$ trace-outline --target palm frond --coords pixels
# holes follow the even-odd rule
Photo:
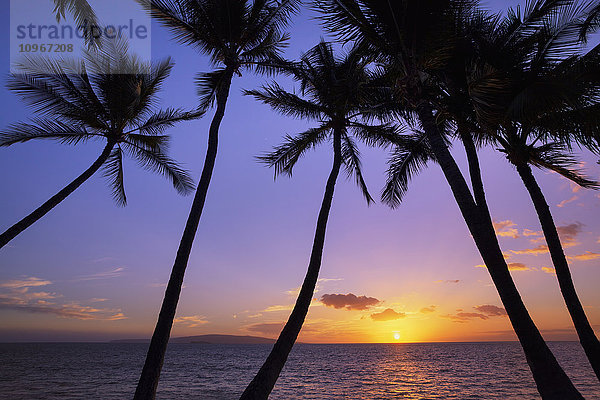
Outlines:
[[[54,12],[56,15],[57,22],[59,22],[66,17],[67,12],[72,15],[78,27],[87,27],[87,29],[84,33],[86,34],[85,38],[88,45],[93,48],[97,48],[100,44],[99,40],[93,36],[90,27],[98,25],[96,13],[91,6],[86,0],[53,0],[55,5]]]
[[[189,173],[178,165],[175,161],[156,149],[152,151],[132,143],[126,142],[122,144],[125,151],[133,158],[137,161],[140,166],[152,172],[161,174],[170,180],[175,188],[180,194],[185,195],[190,194],[194,189],[194,182]]]
[[[402,130],[401,126],[392,123],[388,123],[377,125],[370,125],[358,122],[351,124],[353,130],[353,134],[369,146],[376,147],[387,148],[391,146],[404,144],[403,136],[401,134]]]
[[[382,193],[382,201],[393,208],[399,207],[408,189],[409,184],[412,178],[420,173],[430,161],[434,160],[434,156],[427,142],[426,136],[422,133],[411,136],[404,136],[404,144],[394,148],[388,161],[387,180],[386,185]]]
[[[568,149],[564,144],[552,142],[531,149],[529,162],[536,167],[553,171],[568,179],[582,187],[592,189],[600,189],[600,184],[596,181],[589,179],[577,168],[578,162],[573,156],[568,153]]]
[[[123,142],[139,147],[151,152],[166,152],[169,147],[171,137],[167,135],[152,135],[132,134],[128,134],[126,138]]]
[[[289,34],[285,33],[281,33],[274,30],[269,32],[261,42],[255,46],[244,51],[240,56],[240,64],[249,70],[261,75],[272,75],[279,72],[279,66],[283,61],[282,55],[283,49],[288,46],[290,38]]]
[[[323,108],[317,104],[304,99],[293,93],[288,92],[276,83],[263,86],[262,90],[248,90],[244,91],[245,95],[253,96],[256,99],[268,105],[273,109],[283,115],[289,116],[300,119],[319,119],[323,114]]]
[[[38,57],[34,57],[23,60],[25,61],[17,66],[21,72],[10,75],[7,82],[8,89],[15,92],[38,113],[46,115],[58,114],[77,123],[85,123],[100,128],[106,125],[105,120],[106,116],[104,108],[97,103],[93,101],[95,95],[90,87],[85,87],[85,83],[76,70],[72,70],[68,65],[63,63],[64,60],[54,60]]]
[[[227,83],[231,76],[231,72],[227,69],[219,69],[214,71],[198,74],[196,78],[197,91],[200,101],[199,110],[206,110],[213,106],[220,89]]]
[[[96,133],[87,131],[84,127],[68,125],[60,121],[55,121],[44,119],[33,119],[31,123],[17,123],[9,125],[6,129],[0,132],[0,147],[10,146],[17,143],[24,143],[36,139],[44,139],[55,140],[63,144],[74,145],[90,140],[90,139],[103,138],[103,136]]]
[[[127,132],[125,134],[130,134],[134,132],[138,132],[142,135],[160,135],[167,129],[177,124],[178,122],[194,120],[202,117],[205,113],[205,111],[187,111],[180,109],[169,108],[167,109],[158,111],[153,114],[143,123]]]
[[[588,39],[591,34],[596,32],[600,27],[600,4],[596,4],[589,9],[588,13],[585,18],[582,22],[580,28],[580,39],[583,43],[587,43]]]
[[[284,143],[278,146],[271,152],[261,156],[257,157],[259,161],[273,168],[276,176],[284,173],[292,177],[293,168],[301,157],[309,150],[314,148],[325,140],[330,132],[330,127],[327,125],[323,125],[317,128],[313,128],[294,136],[286,135],[284,139]]]
[[[557,62],[577,53],[581,48],[582,43],[580,38],[582,22],[589,10],[589,4],[576,1],[572,1],[566,3],[561,7],[550,13],[543,20],[543,24],[536,33],[539,44],[532,61],[533,66],[539,63]]]
[[[289,25],[290,17],[300,11],[301,0],[282,0],[278,1],[266,0],[253,1],[251,10],[247,18],[247,31],[244,36],[244,42],[242,47],[247,48],[257,47],[261,43],[266,44],[270,42],[275,42],[267,38],[270,36],[281,37],[282,31]]]
[[[123,153],[121,148],[118,146],[114,148],[109,157],[103,166],[104,176],[107,178],[112,191],[112,195],[114,200],[118,206],[126,206],[127,200],[124,184],[123,157]]]
[[[362,167],[360,157],[360,153],[353,140],[345,133],[342,137],[342,156],[343,164],[349,177],[354,175],[356,183],[359,187],[368,205],[369,205],[375,201],[370,194],[362,173]]]
[[[200,48],[201,50],[210,54],[214,52],[216,48],[222,48],[226,47],[226,43],[217,35],[217,31],[216,21],[212,18],[207,9],[207,5],[216,5],[214,1],[172,0],[137,0],[153,17],[170,30],[176,40],[180,43]]]

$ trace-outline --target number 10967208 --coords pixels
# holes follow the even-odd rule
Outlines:
[[[19,46],[19,52],[22,53],[72,53],[74,49],[73,44],[38,44],[20,43]]]

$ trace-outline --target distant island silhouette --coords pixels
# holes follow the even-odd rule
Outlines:
[[[184,344],[188,343],[201,344],[274,344],[276,340],[262,337],[248,336],[225,335],[215,334],[208,335],[203,335],[183,337],[171,338],[169,343]],[[121,339],[109,341],[111,343],[149,343],[151,339]]]

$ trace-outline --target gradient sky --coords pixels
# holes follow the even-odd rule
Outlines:
[[[307,342],[392,342],[396,333],[406,342],[439,341],[514,340],[511,328],[496,292],[478,254],[439,168],[433,165],[413,182],[402,208],[393,211],[378,203],[368,208],[352,180],[340,179],[332,209],[318,291],[299,340]],[[0,252],[0,341],[89,341],[150,337],[192,198],[178,196],[168,182],[127,162],[125,174],[129,206],[117,208],[100,173]],[[303,131],[307,123],[275,115],[269,108],[239,94],[241,89],[258,87],[266,79],[250,75],[235,79],[221,132],[220,153],[186,277],[173,336],[215,333],[276,337],[290,311],[307,266],[317,213],[331,162],[331,151],[326,145],[302,159],[292,179],[283,177],[274,182],[272,171],[256,162],[254,157],[279,143],[283,134]],[[489,148],[481,156],[489,202],[503,249],[509,255],[514,278],[532,315],[547,339],[575,339],[569,318],[561,298],[548,254],[541,249],[540,227],[527,194],[518,177],[501,155]],[[29,143],[0,149],[0,229],[6,229],[50,197],[92,163],[103,148],[101,142],[70,147],[48,142]],[[555,174],[536,171],[561,231],[576,285],[593,326],[600,331],[600,193],[580,190]],[[172,41],[164,28],[152,26],[152,52],[155,59],[171,56],[177,64],[162,93],[162,106],[195,107],[196,99],[193,78],[197,72],[210,70],[205,57]],[[211,114],[201,120],[180,125],[169,132],[173,135],[172,156],[185,165],[197,180],[202,166]],[[288,57],[297,57],[324,36],[311,11],[304,11],[294,22]],[[377,194],[384,184],[385,155],[382,151],[363,149],[366,183]],[[0,88],[0,126],[27,119],[31,113],[15,95]],[[2,0],[0,47],[3,81],[9,70],[9,1]],[[589,153],[581,154],[589,175],[599,177],[600,167]],[[486,4],[495,11],[515,2],[494,1]],[[464,156],[458,148],[453,151],[464,169]]]

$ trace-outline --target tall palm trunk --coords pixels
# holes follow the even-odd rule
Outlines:
[[[232,78],[232,71],[227,71],[226,80],[217,93],[217,108],[210,127],[207,151],[202,173],[184,231],[166,290],[158,319],[150,344],[145,362],[135,393],[134,400],[155,400],[156,392],[165,355],[183,283],[184,276],[209,187],[217,155],[218,145],[218,134],[220,125],[224,116]]]
[[[528,164],[517,165],[517,170],[529,193],[537,213],[555,269],[561,292],[580,340],[581,344],[596,375],[600,380],[600,344],[588,320],[577,294],[559,236],[550,209],[529,165]]]
[[[440,165],[477,247],[486,265],[516,334],[521,344],[535,381],[539,392],[544,400],[561,400],[584,399],[564,372],[547,346],[529,314],[512,279],[495,234],[489,213],[475,203],[467,184],[461,172],[443,140],[435,121],[432,108],[427,103],[422,103],[418,109],[418,115],[438,163]]]
[[[116,143],[111,141],[106,146],[101,154],[93,164],[73,181],[30,214],[15,224],[0,235],[0,248],[4,247],[8,243],[26,229],[32,225],[44,216],[60,203],[64,200],[100,169],[109,157]]]
[[[295,305],[287,322],[268,357],[257,374],[242,394],[239,400],[263,400],[268,398],[284,366],[301,329],[309,309],[318,279],[321,264],[327,225],[336,183],[340,170],[342,161],[341,148],[341,133],[337,131],[334,134],[334,162],[328,180],[317,222],[312,250],[307,273]]]

